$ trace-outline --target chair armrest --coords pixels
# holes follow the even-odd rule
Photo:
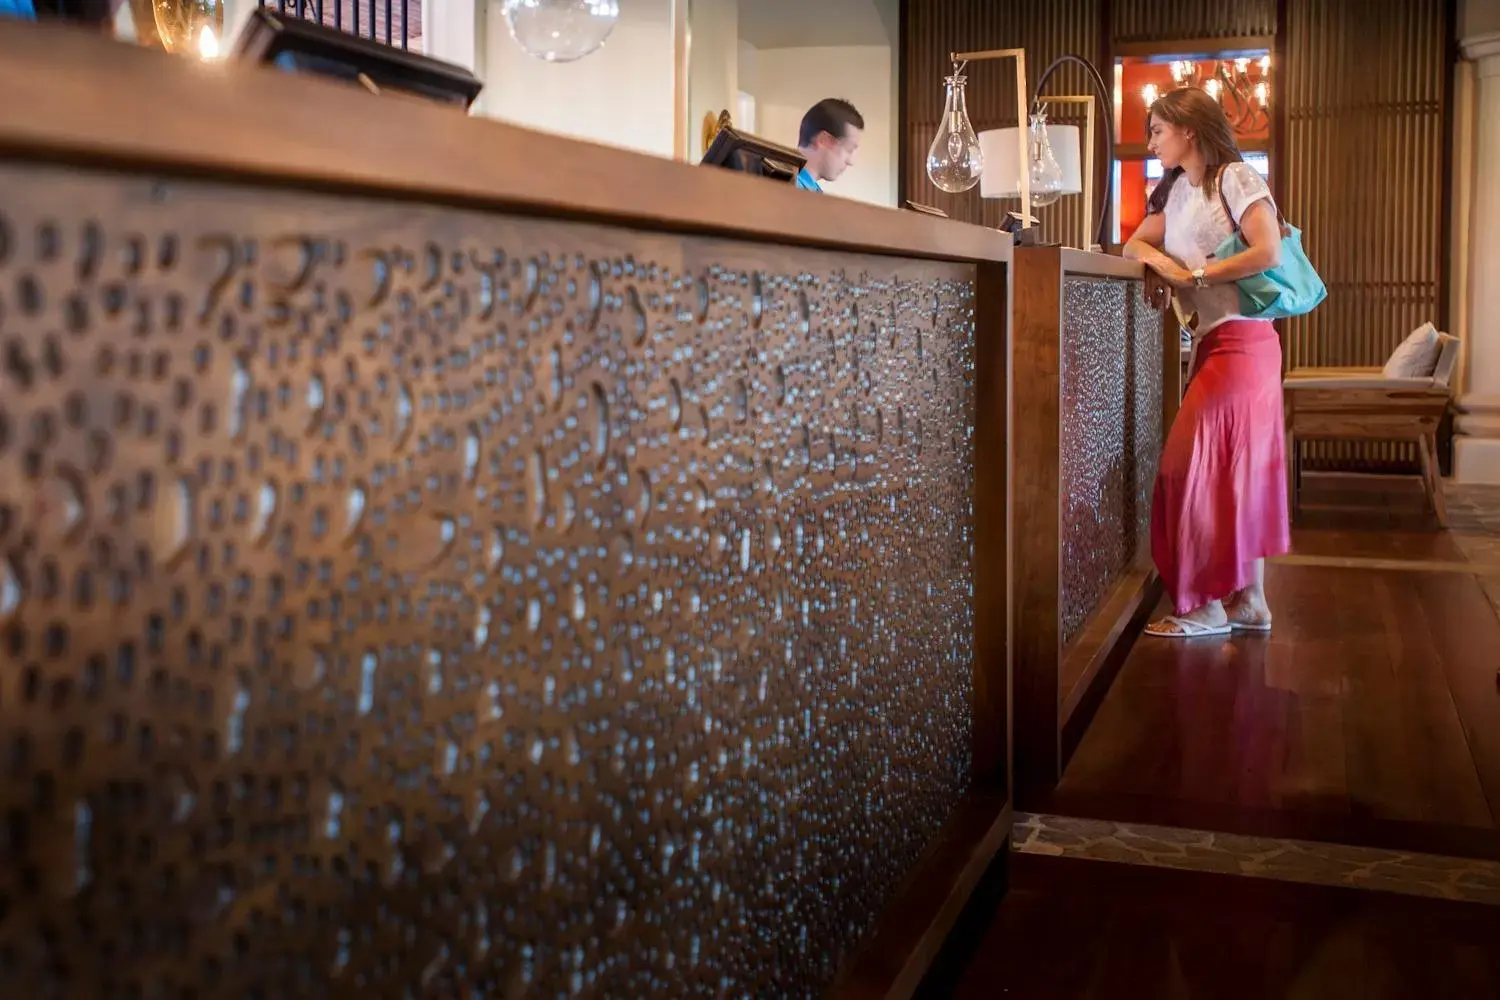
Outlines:
[[[1435,385],[1434,378],[1386,378],[1379,375],[1362,375],[1350,373],[1345,375],[1287,378],[1284,382],[1284,390],[1368,390],[1414,392],[1433,391],[1445,395],[1447,390]]]
[[[1325,367],[1300,367],[1289,370],[1284,377],[1288,380],[1310,378],[1337,378],[1357,376],[1368,378],[1379,378],[1383,370],[1382,366],[1329,366]]]

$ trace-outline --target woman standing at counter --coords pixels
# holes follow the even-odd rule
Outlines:
[[[1174,614],[1147,626],[1147,634],[1172,637],[1222,636],[1236,629],[1268,631],[1272,623],[1264,589],[1264,559],[1289,550],[1290,538],[1285,469],[1281,346],[1272,322],[1241,317],[1236,280],[1274,268],[1280,261],[1281,229],[1269,189],[1256,171],[1243,162],[1230,125],[1216,101],[1197,88],[1183,88],[1165,94],[1149,108],[1149,149],[1161,162],[1165,174],[1149,200],[1147,217],[1125,246],[1125,255],[1141,261],[1177,290],[1182,314],[1192,318],[1195,363],[1190,382],[1164,448],[1154,491],[1151,528],[1153,559],[1174,602]],[[1211,256],[1237,227],[1249,249],[1221,261]]]

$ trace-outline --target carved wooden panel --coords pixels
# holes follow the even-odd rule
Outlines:
[[[1149,560],[1149,522],[1156,470],[1165,433],[1162,426],[1163,358],[1162,314],[1146,306],[1141,283],[1068,276],[1063,293],[1065,327],[1061,342],[1060,474],[1062,487],[1060,636],[1063,647],[1073,640],[1124,573]]]
[[[402,204],[7,165],[0,169],[0,975],[15,996],[472,997],[817,994],[966,789],[970,765],[973,268],[775,248]]]

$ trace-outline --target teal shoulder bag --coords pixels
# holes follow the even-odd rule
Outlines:
[[[1239,313],[1247,318],[1271,320],[1300,316],[1310,312],[1327,297],[1326,287],[1305,253],[1300,229],[1287,223],[1273,200],[1281,233],[1281,259],[1277,266],[1265,272],[1240,279],[1236,282],[1240,302]],[[1223,260],[1249,249],[1223,193],[1221,169],[1219,194],[1227,216],[1235,230],[1215,251],[1214,259]]]

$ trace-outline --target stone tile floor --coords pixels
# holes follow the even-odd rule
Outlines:
[[[1041,814],[1016,814],[1013,832],[1013,850],[1025,853],[1226,874],[1310,884],[1374,890],[1500,906],[1500,862],[1276,838],[1248,836]]]

